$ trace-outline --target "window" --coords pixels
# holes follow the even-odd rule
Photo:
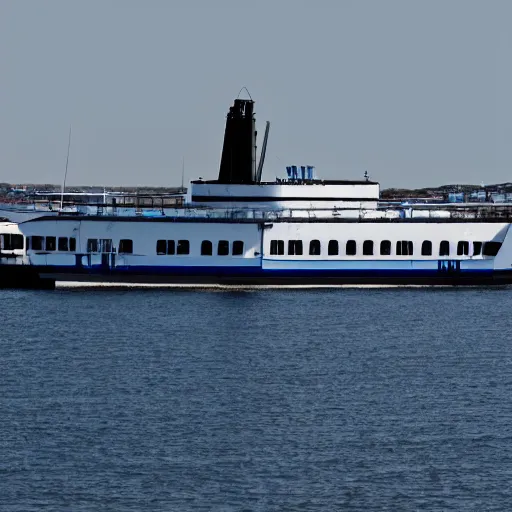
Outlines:
[[[55,251],[56,249],[56,237],[52,236],[48,236],[47,238],[46,236],[46,241],[45,250],[48,251]]]
[[[0,249],[9,250],[11,249],[11,234],[4,234],[0,235]]]
[[[484,246],[483,247],[483,255],[488,256],[495,256],[497,255],[502,244],[501,242],[497,242],[491,241],[489,242],[485,242]]]
[[[188,240],[178,240],[176,251],[176,254],[181,255],[188,255],[190,252],[190,244]],[[171,254],[169,250],[168,248],[168,253]],[[173,243],[173,247],[174,245],[174,241],[172,241]]]
[[[351,256],[352,256],[356,255],[356,249],[357,249],[355,240],[348,240],[346,243],[346,255]]]
[[[282,240],[271,240],[270,245],[270,255],[284,255],[284,241]]]
[[[175,245],[176,245],[174,240],[158,240],[156,245],[156,249],[157,255],[174,255],[176,251]]]
[[[163,255],[167,254],[167,244],[166,240],[158,240],[156,245],[156,249],[157,255]]]
[[[328,255],[331,256],[338,255],[339,253],[339,245],[337,240],[330,240],[328,246]]]
[[[211,256],[213,253],[213,249],[212,242],[208,240],[204,240],[201,244],[201,255],[206,255]]]
[[[112,239],[100,239],[99,242],[99,252],[106,253],[111,253],[112,251]]]
[[[288,243],[288,255],[302,255],[303,253],[303,245],[301,240],[289,240]]]
[[[76,238],[72,237],[69,240],[69,250],[75,252],[76,250]]]
[[[396,255],[400,256],[404,256],[413,255],[413,245],[412,241],[397,241],[396,246]]]
[[[457,245],[457,255],[468,255],[469,253],[469,242],[467,241],[459,241]]]
[[[220,240],[218,243],[218,249],[217,254],[220,256],[225,256],[229,255],[229,241],[225,240]]]
[[[440,256],[449,256],[450,254],[450,246],[449,241],[448,241],[445,240],[440,242],[440,246],[439,253]]]
[[[89,253],[93,253],[98,252],[98,243],[97,239],[88,239],[87,244],[87,252]]]
[[[373,255],[374,246],[374,242],[370,240],[365,240],[363,243],[363,255]]]
[[[387,256],[391,255],[391,242],[388,240],[382,240],[380,246],[380,254],[383,255]]]
[[[242,241],[235,241],[233,242],[232,251],[232,255],[237,255],[235,256],[243,255],[244,249],[244,242]]]
[[[68,238],[64,237],[59,237],[58,240],[58,250],[61,251],[68,251]]]
[[[424,256],[431,256],[432,254],[432,242],[427,240],[426,240],[422,242],[421,255]]]
[[[15,249],[20,249],[21,251],[24,247],[24,239],[23,235],[16,234],[12,234],[14,235],[11,235],[11,239],[12,249],[17,250]]]
[[[482,250],[482,242],[473,242],[473,256],[480,255]]]
[[[119,253],[130,254],[134,253],[133,252],[133,241],[130,239],[121,239],[119,243]]]
[[[319,256],[321,252],[320,241],[318,240],[311,240],[310,242],[309,253],[310,255],[314,255]]]
[[[1,237],[0,249],[9,250],[24,249],[24,240],[23,235],[15,234],[2,234]]]
[[[43,236],[32,236],[31,239],[31,249],[34,250],[43,250],[43,246],[44,238]]]
[[[88,239],[87,244],[87,252],[94,253],[100,252],[101,253],[109,253],[113,252],[112,239]],[[48,236],[47,238],[47,251],[48,249]]]

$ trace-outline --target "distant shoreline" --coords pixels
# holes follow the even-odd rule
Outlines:
[[[415,188],[385,188],[381,190],[381,199],[418,198],[429,198],[444,197],[451,193],[460,193],[469,194],[476,191],[486,191],[486,193],[512,193],[512,183],[481,185],[467,184],[461,185],[450,184],[433,187]],[[179,186],[169,187],[145,185],[137,186],[129,186],[71,185],[66,187],[66,193],[92,193],[115,192],[126,192],[132,194],[153,195],[186,193],[187,189]],[[36,191],[55,192],[61,192],[61,184],[46,184],[28,183],[18,184],[0,183],[0,198],[28,195]]]

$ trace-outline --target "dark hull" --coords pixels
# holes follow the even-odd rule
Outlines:
[[[166,284],[200,286],[207,285],[240,286],[327,286],[354,285],[398,285],[405,286],[409,285],[422,286],[476,286],[503,285],[512,284],[512,272],[473,273],[450,275],[436,273],[421,275],[374,274],[370,275],[313,275],[309,274],[289,275],[261,272],[242,275],[230,274],[170,274],[160,273],[156,274],[99,272],[95,273],[42,273],[41,277],[54,281],[67,281],[101,283]]]
[[[40,267],[12,265],[1,265],[0,270],[0,288],[11,288],[53,289],[56,281],[96,283],[166,284],[196,286],[209,286],[213,285],[230,286],[315,286],[366,285],[437,286],[487,286],[512,284],[512,271],[497,272],[487,271],[470,271],[450,272],[428,271],[389,271],[373,270],[357,271],[313,270],[275,271],[263,270],[259,267],[248,267],[244,268],[230,267],[219,268],[209,267],[126,268],[122,269],[61,267]]]
[[[29,266],[11,265],[0,265],[0,288],[33,289],[43,289],[50,290],[55,288],[55,280],[41,278],[37,270],[34,269]]]

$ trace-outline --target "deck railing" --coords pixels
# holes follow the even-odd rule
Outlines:
[[[86,216],[131,217],[153,217],[183,219],[219,219],[239,221],[289,221],[294,220],[309,221],[322,220],[396,222],[421,221],[454,221],[469,222],[496,221],[512,222],[512,204],[479,203],[451,204],[419,204],[403,205],[380,203],[377,209],[354,209],[332,208],[321,209],[299,208],[289,209],[225,208],[215,208],[203,206],[163,206],[147,205],[77,204],[73,208],[67,207],[62,211],[57,211],[53,208],[46,210],[39,208],[35,210],[40,214],[47,212],[51,214]],[[26,212],[35,212],[27,207]]]

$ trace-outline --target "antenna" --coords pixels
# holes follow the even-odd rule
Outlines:
[[[252,98],[247,88],[247,86],[246,88],[245,86],[241,88],[238,94],[237,98],[239,98],[241,93],[244,89],[247,93],[251,101],[252,101]]]
[[[263,168],[266,152],[268,138],[270,126],[270,122],[268,121],[267,120],[264,138],[261,153],[259,163],[257,170],[256,177],[256,182],[259,183],[261,182]]]
[[[70,149],[71,135],[71,123],[70,125],[68,139],[67,155],[66,162],[64,178],[62,187],[61,191],[61,195],[60,208],[62,211],[63,205],[64,193],[66,182],[68,168],[69,158]]]
[[[181,192],[183,192],[184,188],[184,183],[185,165],[185,159],[183,155],[182,160],[182,167],[181,184]]]

